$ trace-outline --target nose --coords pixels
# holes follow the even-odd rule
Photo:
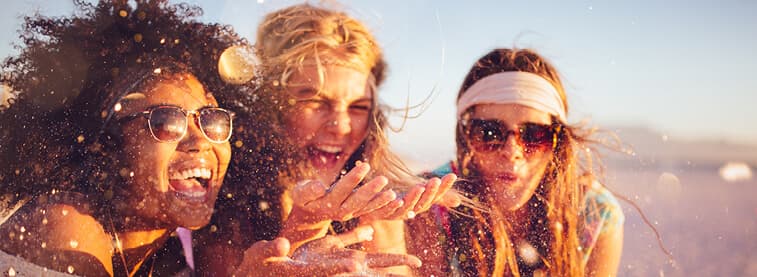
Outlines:
[[[517,136],[514,132],[508,132],[504,144],[500,148],[498,152],[500,155],[510,160],[522,159],[524,154],[524,150],[523,146],[519,142]]]
[[[212,148],[211,142],[207,139],[200,128],[196,119],[193,117],[189,120],[186,133],[187,132],[179,143],[178,149],[185,152],[192,153],[201,152],[206,151]]]
[[[351,131],[351,119],[348,110],[345,108],[339,108],[332,112],[333,116],[326,122],[326,128],[329,132],[340,135],[348,135]]]

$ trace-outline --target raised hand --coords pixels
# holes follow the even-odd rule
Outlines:
[[[318,181],[310,181],[302,182],[293,189],[292,197],[294,201],[293,216],[298,216],[301,220],[313,222],[324,220],[336,220],[345,221],[383,207],[396,199],[397,195],[392,189],[384,190],[388,183],[387,178],[380,176],[376,177],[357,188],[370,171],[370,166],[366,163],[359,163],[354,168],[330,187],[324,185]]]
[[[417,268],[422,264],[417,257],[403,254],[371,253],[346,248],[346,246],[372,240],[373,229],[369,226],[361,226],[351,231],[337,235],[330,235],[310,242],[295,250],[291,257],[286,256],[290,251],[290,244],[286,238],[278,238],[272,241],[260,241],[245,251],[243,261],[237,268],[234,275],[241,276],[249,275],[262,276],[324,276],[338,274],[346,274],[346,276],[362,276],[371,273],[373,268],[405,265]]]
[[[428,180],[426,183],[418,185],[412,188],[400,199],[394,201],[380,208],[363,215],[360,222],[365,222],[375,220],[393,220],[414,218],[418,214],[427,211],[434,204],[450,207],[455,207],[459,205],[461,201],[456,191],[451,189],[457,177],[453,174],[448,174],[440,179],[435,177]]]

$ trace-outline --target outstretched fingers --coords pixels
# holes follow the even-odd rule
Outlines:
[[[353,193],[353,191],[360,183],[370,171],[370,166],[366,163],[359,163],[344,176],[337,181],[327,192],[327,194],[323,199],[322,203],[316,203],[325,206],[331,209],[335,209],[341,206],[344,201]]]
[[[452,189],[454,184],[457,180],[457,176],[451,173],[446,175],[441,178],[441,182],[439,190],[437,194],[437,198],[435,199],[434,204],[452,208],[459,206],[462,202],[459,194],[456,190]]]
[[[375,198],[381,196],[380,193],[388,184],[388,179],[383,176],[379,176],[366,183],[349,196],[340,206],[340,214],[338,214],[340,220],[345,221],[357,216],[356,214],[365,209],[367,205],[371,204],[375,205],[382,204],[379,202],[370,203]],[[373,207],[374,209],[379,207]]]

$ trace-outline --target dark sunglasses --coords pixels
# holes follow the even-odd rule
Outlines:
[[[234,113],[226,109],[214,107],[207,107],[192,111],[188,111],[176,106],[167,106],[165,105],[152,107],[142,112],[121,118],[119,122],[127,121],[141,116],[147,119],[149,128],[153,138],[161,142],[176,142],[182,139],[187,132],[189,122],[188,117],[193,116],[195,122],[199,127],[205,137],[210,141],[214,143],[222,143],[228,141],[232,132],[232,121]]]
[[[524,146],[525,150],[530,153],[536,150],[556,147],[559,134],[563,126],[556,123],[547,125],[534,123],[524,123],[517,126],[517,130],[509,130],[502,121],[493,119],[469,119],[462,121],[462,125],[465,136],[473,149],[480,152],[490,152],[500,150],[505,144],[510,134],[515,135],[516,140],[520,145]]]

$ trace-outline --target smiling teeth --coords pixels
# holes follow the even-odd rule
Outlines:
[[[323,152],[332,153],[338,153],[342,151],[342,149],[341,147],[331,146],[317,146],[316,149]]]
[[[211,177],[211,171],[210,169],[202,168],[195,168],[191,169],[188,169],[173,173],[170,179],[182,180],[187,179],[193,178],[210,179]]]

